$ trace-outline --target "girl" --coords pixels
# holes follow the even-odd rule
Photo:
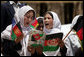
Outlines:
[[[23,7],[19,9],[18,14],[15,15],[16,19],[20,21],[21,28],[24,35],[22,40],[20,42],[22,46],[21,50],[17,51],[18,52],[20,56],[31,56],[31,54],[27,49],[28,44],[29,34],[28,32],[33,29],[28,25],[34,20],[35,16],[35,12],[33,8],[27,5],[28,6],[23,6]],[[11,34],[11,31],[12,25],[9,25],[1,34],[1,38],[4,38],[5,36],[9,38],[10,38]]]
[[[47,34],[60,33],[61,31],[61,24],[59,19],[56,13],[51,11],[48,11],[44,16],[44,32]],[[48,52],[43,52],[45,56],[60,56],[60,54],[61,52],[61,55],[65,55],[66,53],[66,47],[64,45],[63,41],[59,39],[57,39],[61,42],[57,44],[62,48],[60,48],[56,51],[50,51],[52,52],[46,51]],[[60,53],[59,52],[60,50]]]

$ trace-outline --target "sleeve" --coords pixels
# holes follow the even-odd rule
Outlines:
[[[64,41],[65,46],[67,49],[66,56],[73,56],[73,54],[70,42],[69,38],[67,37]]]
[[[10,39],[11,33],[12,25],[8,25],[10,26],[7,26],[5,30],[1,32],[1,38],[8,39]]]
[[[74,54],[81,46],[81,45],[79,41],[78,36],[75,34],[71,35],[70,34],[69,38],[71,42],[72,47]]]

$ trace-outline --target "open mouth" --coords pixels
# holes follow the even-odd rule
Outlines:
[[[50,24],[46,23],[45,26],[46,24],[46,26]]]

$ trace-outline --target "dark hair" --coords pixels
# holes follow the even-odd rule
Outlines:
[[[25,15],[30,11],[32,11],[34,15],[33,18],[33,20],[36,18],[34,10],[29,10]]]
[[[46,12],[44,16],[47,14],[50,14],[53,20],[53,14],[50,12]]]
[[[41,18],[40,18],[37,20],[39,24],[42,23],[43,23],[43,19]]]

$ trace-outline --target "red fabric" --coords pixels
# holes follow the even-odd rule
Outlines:
[[[36,27],[36,26],[38,23],[39,22],[35,19],[34,23],[30,24],[35,27]]]
[[[36,34],[32,36],[36,39],[34,40],[39,40],[41,38],[39,34]],[[37,37],[39,38],[36,38]]]
[[[21,31],[20,30],[17,26],[16,24],[13,29],[14,32],[17,37],[19,37],[21,35]]]
[[[83,26],[77,33],[77,34],[81,41],[82,39],[83,41]]]

